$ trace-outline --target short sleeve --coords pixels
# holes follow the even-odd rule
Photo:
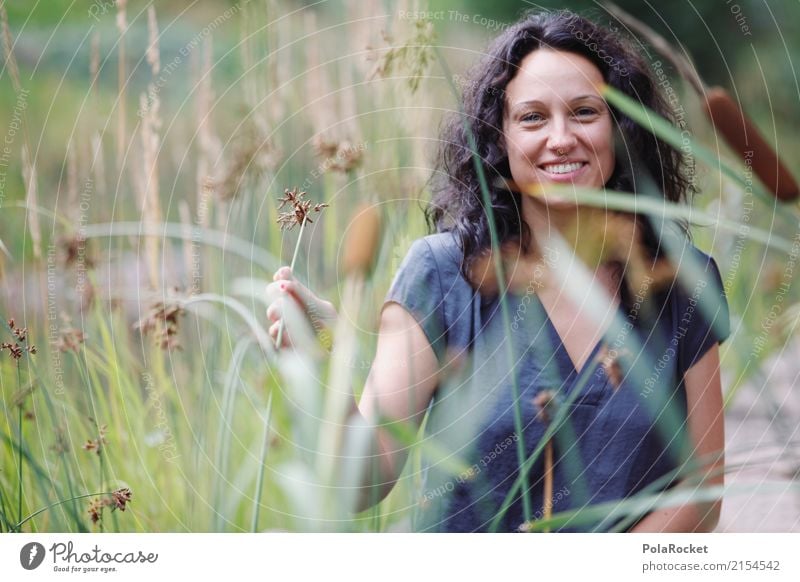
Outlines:
[[[684,280],[681,291],[678,295],[677,334],[682,338],[679,344],[681,367],[681,376],[706,354],[714,344],[723,342],[730,336],[730,325],[729,308],[718,265],[712,257],[695,249],[696,262],[688,271],[689,275]]]
[[[426,336],[440,364],[444,362],[446,347],[445,329],[446,331],[444,296],[442,289],[438,265],[428,242],[424,239],[419,239],[413,243],[397,272],[384,302],[396,302],[406,309],[416,319]]]

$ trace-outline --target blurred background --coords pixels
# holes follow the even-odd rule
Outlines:
[[[264,286],[278,265],[292,262],[299,232],[279,230],[277,201],[286,188],[300,188],[313,201],[331,204],[304,229],[295,272],[312,290],[334,302],[357,331],[345,381],[362,387],[369,366],[382,299],[411,242],[426,233],[423,213],[441,116],[457,108],[459,81],[492,38],[529,8],[563,8],[564,2],[460,1],[174,1],[50,0],[3,3],[4,63],[0,80],[0,315],[25,329],[37,353],[0,359],[3,415],[0,421],[0,504],[5,532],[43,507],[71,498],[20,526],[33,531],[209,531],[290,530],[381,531],[410,529],[409,513],[420,495],[411,456],[409,474],[382,505],[353,519],[345,517],[347,504],[329,493],[325,463],[315,456],[324,446],[325,389],[333,373],[323,361],[306,377],[288,363],[278,364],[264,344]],[[643,40],[649,62],[663,65],[665,83],[680,96],[692,137],[745,178],[736,181],[715,165],[699,162],[696,208],[749,229],[695,228],[695,243],[718,259],[731,309],[733,335],[721,348],[726,409],[730,492],[718,531],[800,531],[798,417],[800,413],[797,276],[798,207],[753,194],[744,162],[717,137],[704,113],[702,98]],[[795,174],[800,145],[800,89],[794,61],[800,53],[800,4],[754,0],[655,3],[619,0],[616,4],[663,36],[677,52],[690,56],[705,84],[725,87]],[[343,297],[349,275],[342,268],[354,216],[366,207],[377,213],[378,238],[351,242],[375,247],[374,264],[360,291],[357,310]],[[598,2],[574,0],[568,7],[624,32],[625,28]],[[133,499],[123,515],[109,492],[133,490]],[[447,75],[433,45],[450,68]]]

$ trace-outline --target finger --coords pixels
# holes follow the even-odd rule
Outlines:
[[[266,312],[267,318],[272,322],[278,322],[281,316],[281,312],[280,301],[275,301],[267,308]]]
[[[268,332],[273,341],[277,343],[278,334],[281,326],[280,321],[278,321],[271,325]],[[291,342],[290,337],[288,331],[284,325],[283,329],[280,348],[286,348],[291,347]]]
[[[291,268],[287,266],[281,266],[276,272],[273,277],[273,281],[284,280],[290,280],[293,276]]]
[[[286,282],[280,281],[283,285],[280,290],[289,294],[298,301],[301,306],[306,310],[310,307],[314,306],[315,307],[320,305],[321,301],[317,296],[301,283],[295,279],[284,281]]]
[[[265,290],[267,301],[272,304],[281,300],[287,297],[287,293],[289,282],[285,280],[279,280],[267,285]]]

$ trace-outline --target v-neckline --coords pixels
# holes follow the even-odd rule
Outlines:
[[[569,376],[578,376],[585,370],[586,366],[594,367],[597,353],[604,342],[606,334],[610,328],[605,329],[600,338],[593,346],[588,356],[579,369],[569,352],[552,319],[540,298],[536,298],[541,309],[545,320],[545,324],[549,329],[553,339],[556,345],[556,349],[561,351],[565,356],[569,370]]]

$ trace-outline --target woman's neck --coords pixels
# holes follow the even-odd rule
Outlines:
[[[535,198],[525,197],[523,201],[523,218],[529,227],[534,254],[541,256],[553,247],[553,239],[559,236],[590,269],[594,270],[603,263],[603,249],[609,247],[609,241],[604,240],[606,229],[607,211],[603,208],[573,205],[548,205]]]
[[[531,231],[531,255],[539,258],[539,262],[544,265],[539,293],[545,295],[555,290],[557,295],[562,295],[565,280],[570,281],[585,268],[589,277],[607,291],[611,298],[619,297],[621,281],[615,265],[609,261],[610,251],[615,243],[606,237],[618,235],[609,226],[609,215],[606,209],[586,206],[549,206],[534,198],[526,198],[527,204],[523,203],[523,216]],[[572,261],[557,250],[562,246],[559,236],[581,261]],[[557,276],[553,271],[555,260],[560,265]],[[578,292],[591,292],[588,288],[582,291],[574,290]],[[576,300],[576,304],[581,304],[583,300]]]

